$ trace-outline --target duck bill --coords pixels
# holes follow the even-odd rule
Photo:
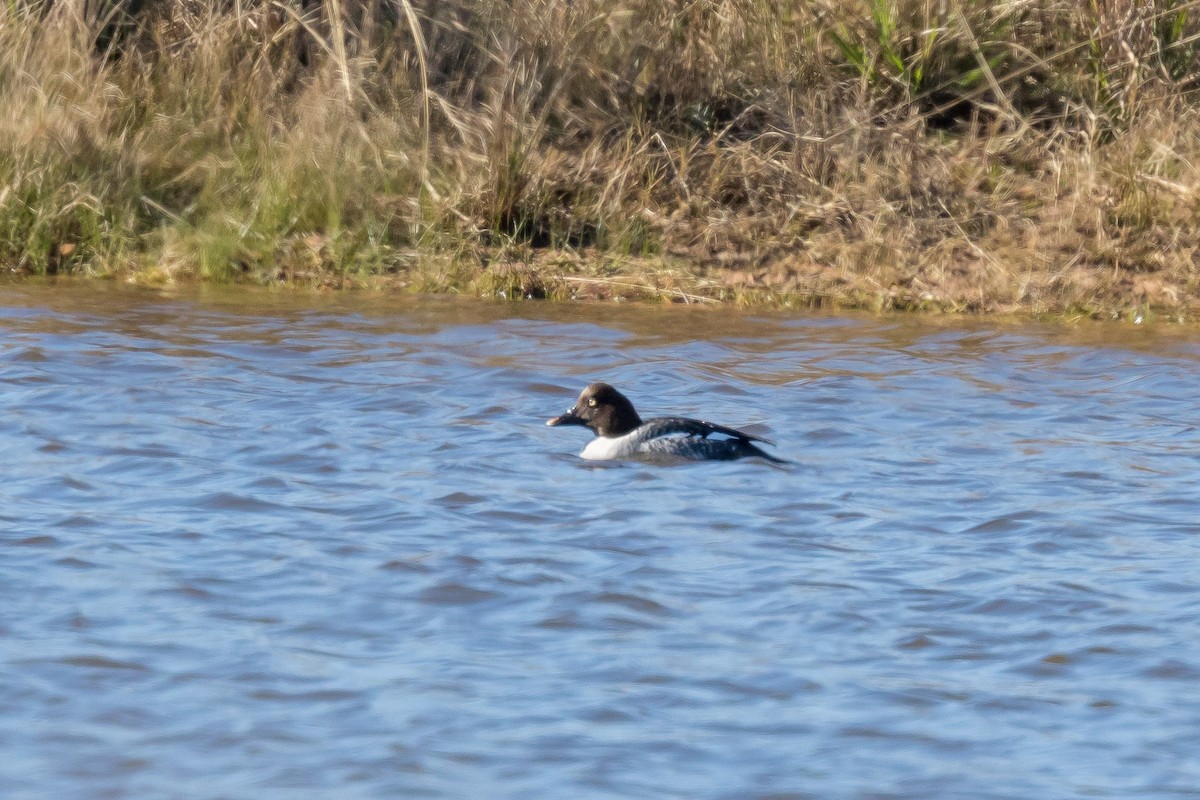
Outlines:
[[[553,418],[547,421],[546,425],[551,426],[570,425],[587,426],[587,421],[574,413],[574,408],[559,416]]]

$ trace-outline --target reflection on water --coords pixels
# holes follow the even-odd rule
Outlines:
[[[174,298],[88,286],[48,288],[0,287],[0,447],[8,465],[0,491],[0,797],[590,797],[718,798],[722,797],[1200,797],[1200,584],[1200,445],[1196,398],[1200,338],[1186,332],[1094,325],[1055,327],[921,319],[747,315],[714,310],[485,304],[213,292]],[[541,424],[599,377],[625,390],[643,412],[700,415],[764,432],[796,466],[779,470],[751,461],[665,468],[587,464],[576,457],[588,434]]]

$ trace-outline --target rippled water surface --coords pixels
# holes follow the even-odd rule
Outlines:
[[[728,313],[672,307],[509,305],[235,293],[172,297],[102,287],[0,286],[0,798],[915,798],[1200,797],[1200,335],[1153,328]],[[697,415],[771,437],[788,468],[752,461],[671,467],[581,462],[587,430],[544,427],[593,378],[623,387],[643,412]]]

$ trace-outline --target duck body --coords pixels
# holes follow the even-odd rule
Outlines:
[[[582,458],[590,460],[636,459],[670,461],[733,460],[746,457],[758,457],[776,463],[787,463],[760,449],[754,442],[770,444],[768,440],[731,428],[700,420],[681,417],[665,417],[642,420],[627,397],[606,383],[593,383],[583,390],[575,405],[564,414],[546,421],[549,426],[577,425],[589,428],[597,435],[580,454]]]

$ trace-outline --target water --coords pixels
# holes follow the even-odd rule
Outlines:
[[[1200,335],[1172,329],[734,313],[680,308],[585,307],[231,293],[167,296],[105,287],[0,287],[0,454],[0,796],[7,798],[921,798],[1200,797],[1200,443],[1196,399]],[[588,464],[577,458],[588,432],[543,426],[596,377],[623,387],[645,413],[696,414],[773,437],[792,468],[745,461],[674,467]]]

